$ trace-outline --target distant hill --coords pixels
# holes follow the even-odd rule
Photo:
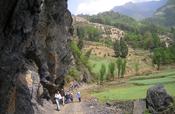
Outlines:
[[[166,27],[175,27],[175,0],[168,0],[166,4],[160,8],[155,12],[154,17],[146,19],[145,21],[149,23],[150,23]]]
[[[107,12],[100,13],[96,15],[88,16],[90,15],[80,15],[78,16],[83,17],[89,20],[90,22],[103,24],[107,25],[116,26],[114,27],[119,28],[125,31],[136,31],[135,29],[137,28],[138,24],[138,22],[132,18],[128,16],[120,14],[116,12],[111,11],[107,11]]]
[[[124,15],[130,16],[131,17],[137,20],[141,20],[149,17],[152,17],[156,11],[158,9],[164,5],[166,4],[167,0],[162,0],[158,1],[154,1],[142,2],[137,3],[129,2],[121,6],[117,6],[112,9],[112,11],[120,13]]]
[[[125,31],[120,30],[120,29],[113,26],[111,26],[103,24],[95,23],[91,22],[84,18],[79,16],[74,16],[72,17],[73,19],[73,24],[75,31],[75,33],[78,32],[84,36],[82,39],[89,41],[94,41],[111,40],[109,41],[114,42],[116,40],[123,38],[125,33],[123,32]],[[94,39],[88,38],[92,36],[88,34],[92,34],[92,32],[97,32],[95,33],[99,32],[99,35],[96,39],[92,38]],[[80,35],[79,37],[81,37]]]

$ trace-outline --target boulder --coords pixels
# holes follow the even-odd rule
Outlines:
[[[146,103],[146,105],[150,113],[151,112],[153,114],[164,114],[161,112],[164,112],[168,110],[171,110],[172,105],[174,101],[173,100],[173,99],[166,91],[164,87],[165,86],[158,84],[160,85],[156,85],[152,87],[147,90]],[[173,112],[169,112],[168,114],[174,114]]]

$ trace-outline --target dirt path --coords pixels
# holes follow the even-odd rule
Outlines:
[[[80,91],[85,94],[81,95],[83,96],[82,101],[83,102],[77,102],[79,101],[75,98],[74,97],[74,102],[72,103],[66,104],[63,106],[61,106],[61,110],[59,111],[56,110],[56,104],[46,104],[45,109],[44,108],[45,112],[44,114],[120,114],[122,113],[118,113],[113,109],[109,107],[107,107],[104,105],[100,105],[95,98],[88,97],[86,97],[90,95],[88,93],[87,96],[85,91],[89,88],[91,88],[95,86],[93,85],[85,85],[78,89]],[[82,92],[83,91],[85,92]]]
[[[67,104],[63,107],[62,107],[61,111],[56,114],[95,114],[93,110],[91,109],[89,108],[91,107],[87,107],[85,102],[79,102],[81,103],[77,102],[72,103],[68,104]]]

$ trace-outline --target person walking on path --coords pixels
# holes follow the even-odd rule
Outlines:
[[[77,96],[78,101],[81,102],[81,96],[80,92],[77,92],[76,96]]]
[[[56,94],[55,92],[55,99],[57,107],[57,109],[59,112],[61,108],[60,107],[60,101],[62,98],[60,92],[59,94],[59,90]]]
[[[65,101],[65,94],[64,89],[61,89],[60,93],[62,98],[62,104],[64,107]]]

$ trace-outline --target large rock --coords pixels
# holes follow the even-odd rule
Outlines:
[[[173,98],[169,95],[168,94],[165,89],[163,85],[158,85],[154,86],[148,89],[146,99],[146,104],[149,111],[153,114],[163,114],[163,112],[168,111],[168,113],[166,114],[174,114],[174,111],[171,110],[171,106],[173,103]]]
[[[53,96],[54,92],[58,89],[62,88],[64,84],[64,76],[66,72],[71,61],[71,53],[68,45],[70,40],[70,37],[73,32],[71,15],[67,8],[67,0],[0,0],[0,66],[0,114],[38,114],[42,113],[42,109],[40,104],[38,103],[38,99],[42,95],[43,87],[48,90],[50,96]]]

